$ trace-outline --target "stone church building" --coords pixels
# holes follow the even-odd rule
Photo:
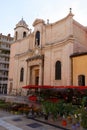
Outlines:
[[[14,42],[11,46],[10,63],[9,71],[8,92],[10,93],[14,90],[18,91],[22,89],[23,86],[32,85],[40,85],[45,86],[43,85],[54,86],[66,86],[73,85],[72,81],[71,60],[70,56],[75,53],[83,52],[87,52],[87,28],[82,25],[73,19],[73,15],[74,16],[70,10],[69,14],[67,16],[60,20],[54,23],[50,23],[48,19],[47,23],[42,19],[36,19],[33,23],[34,30],[32,32],[28,27],[28,26],[24,20],[22,18],[18,23],[14,29]],[[74,83],[74,85],[79,85]]]

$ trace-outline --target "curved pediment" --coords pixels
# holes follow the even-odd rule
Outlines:
[[[43,23],[44,24],[45,23],[43,19],[38,19],[38,18],[33,22],[33,26],[38,25],[36,24]]]

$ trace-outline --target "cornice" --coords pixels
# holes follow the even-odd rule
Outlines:
[[[32,53],[32,50],[28,49],[30,50],[28,50],[25,52],[18,54],[17,54],[13,57],[17,58],[20,58],[21,57],[29,54]]]
[[[76,57],[87,55],[87,52],[76,52],[78,53],[74,53],[70,56],[71,58]]]
[[[72,42],[76,39],[71,35],[69,36],[68,37],[63,39],[59,41],[56,41],[52,43],[49,43],[48,45],[48,42],[44,48],[47,49],[45,48],[49,48],[53,47],[51,48],[61,46],[68,44],[69,42],[74,43]]]
[[[37,56],[33,56],[27,59],[26,61],[30,61],[40,59],[44,60],[42,59],[44,59],[44,55],[35,55]]]

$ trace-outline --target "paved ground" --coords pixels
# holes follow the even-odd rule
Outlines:
[[[11,113],[3,111],[0,111],[0,130],[62,130],[59,128],[57,128],[50,125],[39,122],[31,119],[27,119],[24,115],[12,115]]]
[[[36,120],[26,118],[26,116],[24,115],[14,115],[8,112],[2,111],[0,111],[0,130],[72,130],[70,126],[68,126],[65,128],[60,128],[62,127],[58,128],[58,126],[62,126],[61,125],[59,122],[57,123],[56,124],[57,127],[53,126],[54,124],[55,126],[55,124],[51,122],[52,124],[52,125],[48,125],[49,122],[48,121],[44,123],[43,124],[43,120],[34,119]],[[82,128],[78,127],[80,128],[75,129],[78,130],[82,130]]]

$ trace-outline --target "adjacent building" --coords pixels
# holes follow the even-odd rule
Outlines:
[[[10,62],[9,75],[8,89],[8,93],[12,93],[13,91],[17,93],[21,91],[23,86],[32,85],[40,85],[45,86],[43,85],[54,86],[62,86],[77,85],[79,84],[72,83],[72,70],[71,66],[72,62],[70,56],[75,53],[80,52],[87,52],[87,27],[85,27],[78,22],[73,19],[73,15],[70,8],[70,11],[68,15],[64,18],[60,20],[50,24],[49,19],[46,23],[43,19],[36,19],[33,23],[34,30],[32,32],[28,27],[28,26],[24,20],[22,19],[19,21],[14,30],[14,42],[11,46]]]
[[[82,53],[84,52],[80,53],[76,53],[72,55],[71,56],[71,64],[72,78],[72,84],[75,86],[87,86],[87,52]]]
[[[0,34],[0,93],[2,94],[6,94],[7,93],[8,79],[9,65],[10,51],[10,46],[13,41],[13,39],[10,35],[9,33],[7,36]]]

